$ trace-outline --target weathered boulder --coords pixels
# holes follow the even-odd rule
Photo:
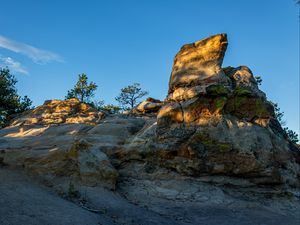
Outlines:
[[[142,102],[138,105],[131,111],[134,113],[140,114],[151,113],[157,113],[162,106],[164,104],[159,100],[150,97],[148,98]]]
[[[168,99],[178,101],[197,96],[198,94],[205,93],[205,88],[212,84],[223,84],[226,86],[230,85],[230,79],[225,74],[221,67],[227,46],[227,34],[219,34],[191,44],[184,45],[180,50],[175,57],[172,71],[169,83]]]
[[[223,68],[224,73],[230,78],[232,82],[232,86],[235,91],[242,90],[246,91],[248,89],[248,93],[257,96],[264,98],[266,98],[266,94],[259,90],[259,89],[256,81],[251,70],[246,66],[240,66],[236,68],[230,67]]]
[[[10,123],[11,126],[15,126],[35,124],[45,125],[54,124],[71,124],[76,123],[95,124],[99,122],[100,120],[104,118],[104,113],[98,111],[89,105],[81,102],[77,99],[73,98],[66,100],[48,100],[42,105],[34,109],[25,112],[13,119]]]

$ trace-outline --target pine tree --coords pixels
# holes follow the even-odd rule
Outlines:
[[[95,90],[97,89],[97,85],[93,82],[88,83],[88,78],[86,74],[82,73],[83,74],[78,75],[78,80],[73,89],[69,90],[65,98],[68,99],[72,98],[76,98],[82,102],[89,103],[91,102],[91,99],[94,95]]]

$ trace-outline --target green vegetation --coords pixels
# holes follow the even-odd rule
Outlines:
[[[240,87],[236,87],[234,91],[234,95],[239,96],[248,96],[252,94],[252,92],[246,88]]]
[[[16,113],[20,113],[27,110],[31,108],[32,102],[26,95],[22,98],[19,94],[18,96],[17,90],[15,86],[17,82],[16,78],[10,73],[9,69],[0,68],[0,127],[2,127],[6,125],[8,119],[11,115]]]
[[[260,86],[262,84],[262,80],[261,76],[255,76],[255,80],[256,80],[258,86]]]
[[[225,85],[216,84],[218,85],[211,85],[206,88],[206,89],[207,94],[214,96],[226,95],[230,92],[229,91],[226,87],[223,86]]]
[[[257,117],[263,117],[270,114],[267,109],[265,103],[260,99],[256,99],[255,102],[255,113]]]
[[[290,141],[295,144],[299,142],[298,134],[292,130],[287,127],[284,127],[286,125],[286,121],[283,120],[284,112],[282,112],[277,103],[275,103],[271,102],[272,106],[273,104],[276,119],[277,119],[283,128],[283,129],[287,136]]]
[[[292,130],[287,127],[285,127],[284,130],[286,133],[289,139],[292,143],[297,144],[299,141],[298,134]]]
[[[273,104],[276,119],[278,120],[282,127],[283,125],[283,128],[286,124],[286,121],[283,120],[284,112],[281,112],[281,110],[278,105],[279,104],[275,103],[271,102],[272,106]]]
[[[286,122],[287,121],[283,120],[284,114],[281,110],[277,103],[271,102],[269,102],[273,105],[275,116],[275,117],[281,125],[288,138],[291,142],[295,144],[299,141],[298,134],[292,130],[287,127],[284,126],[286,126]],[[235,93],[235,95],[240,97],[236,97],[235,102],[235,107],[238,107],[246,101],[246,98],[241,97],[243,96],[247,96],[249,91],[250,90],[248,90],[244,88],[236,88]],[[255,113],[259,118],[263,115],[269,114],[265,105],[263,101],[259,99],[258,98],[255,102]],[[255,78],[258,85],[262,85],[262,79],[260,76],[256,76]]]
[[[241,105],[247,102],[247,98],[244,96],[236,96],[234,99],[234,107],[237,108],[235,109],[240,108]]]
[[[104,105],[104,100],[101,100],[100,98],[100,100],[89,103],[90,105],[100,111],[101,109]]]
[[[124,110],[130,110],[134,108],[137,104],[139,99],[149,94],[147,91],[143,91],[140,87],[140,85],[139,83],[135,83],[133,84],[128,86],[121,89],[121,93],[114,99],[119,102],[120,108],[122,108]]]
[[[224,153],[227,152],[231,151],[232,148],[230,144],[226,143],[220,143],[220,141],[217,145],[220,152]]]
[[[75,98],[79,99],[82,102],[87,103],[91,103],[91,99],[94,95],[95,90],[97,89],[97,85],[93,82],[88,83],[88,79],[87,75],[83,73],[78,75],[78,80],[73,89],[69,90],[66,97],[65,97],[66,99]]]
[[[241,117],[244,118],[251,118],[249,119],[256,117],[260,118],[261,117],[269,117],[271,113],[270,113],[268,108],[264,101],[262,100],[263,99],[244,96],[235,96],[229,101],[233,102],[233,111]]]
[[[222,110],[226,103],[227,99],[226,97],[220,97],[216,99],[215,102],[215,106],[217,110]]]
[[[120,112],[121,108],[119,106],[111,104],[104,104],[104,101],[102,100],[98,100],[100,101],[96,101],[90,104],[99,111],[103,111],[109,114],[116,114]]]
[[[121,89],[121,92],[115,99],[119,102],[119,106],[112,104],[104,104],[104,100],[92,101],[94,94],[97,89],[96,83],[92,82],[88,82],[88,78],[86,74],[78,74],[78,80],[73,89],[69,90],[64,99],[76,98],[82,102],[90,105],[100,111],[105,111],[106,113],[113,114],[119,113],[121,109],[125,110],[129,110],[134,108],[137,104],[139,99],[148,94],[148,92],[141,89],[139,83],[135,83]]]
[[[196,144],[200,143],[210,148],[216,149],[221,152],[223,153],[228,152],[232,150],[232,146],[228,143],[222,142],[220,142],[214,139],[210,138],[208,134],[204,132],[198,132],[193,135],[189,142],[191,143],[189,144]]]
[[[121,108],[118,106],[112,104],[108,104],[103,106],[99,109],[101,110],[108,113],[109,114],[116,114],[120,112]]]

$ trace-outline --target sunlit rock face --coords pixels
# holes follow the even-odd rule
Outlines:
[[[140,114],[147,114],[152,113],[156,114],[159,110],[163,104],[160,100],[149,97],[144,101],[137,105],[132,111],[133,113]]]
[[[221,67],[227,46],[227,34],[219,34],[191,44],[187,44],[182,47],[175,57],[169,84],[168,99],[171,100],[182,100],[193,97],[200,93],[205,93],[205,88],[212,84],[222,84],[229,86],[231,81],[225,75]]]
[[[45,125],[56,124],[74,124],[78,123],[91,124],[95,124],[99,122],[104,117],[104,113],[98,111],[89,105],[81,102],[77,99],[73,98],[66,100],[48,100],[42,105],[32,110],[29,110],[21,114],[11,121],[10,125],[15,126],[35,124]]]
[[[118,172],[113,168],[107,155],[98,148],[103,141],[103,137],[98,140],[98,132],[95,131],[100,121],[104,119],[104,113],[98,111],[94,108],[74,98],[66,100],[48,100],[42,105],[27,111],[19,115],[10,122],[9,126],[4,129],[0,130],[0,166],[2,164],[14,167],[21,167],[32,173],[50,181],[55,178],[63,178],[74,181],[79,180],[85,184],[91,186],[100,185],[109,188],[114,189],[118,176]],[[114,137],[107,135],[105,141],[109,146],[109,140]],[[112,143],[112,147],[116,146]]]
[[[251,70],[246,66],[240,66],[236,68],[232,67],[229,67],[223,68],[224,73],[231,79],[232,83],[232,89],[248,89],[250,94],[251,92],[253,96],[258,96],[266,99],[266,95],[260,90],[259,89],[256,81]]]
[[[227,45],[226,34],[219,34],[189,45],[184,45],[176,55],[170,80],[168,97],[158,113],[156,128],[156,143],[159,143],[159,154],[161,158],[161,165],[184,174],[193,176],[210,175],[223,175],[231,177],[243,177],[256,184],[288,184],[299,186],[300,171],[299,166],[299,152],[296,146],[289,141],[275,116],[272,104],[267,100],[265,95],[259,88],[251,70],[247,66],[221,68]]]
[[[101,186],[111,189],[115,189],[119,174],[117,170],[113,165],[109,156],[120,149],[124,149],[125,142],[138,132],[145,125],[145,119],[137,118],[130,118],[118,116],[110,117],[101,119],[97,124],[78,123],[40,124],[36,123],[26,124],[12,125],[0,130],[0,166],[5,166],[21,168],[45,180],[51,185],[64,181],[69,182],[79,182],[83,185],[90,186]],[[64,101],[60,101],[60,103],[69,104]]]

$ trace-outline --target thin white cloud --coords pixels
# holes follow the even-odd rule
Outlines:
[[[63,61],[62,57],[55,53],[45,50],[39,49],[35,47],[19,42],[12,40],[9,39],[1,35],[0,36],[0,48],[8,49],[9,50],[18,53],[22,54],[32,59],[34,63],[40,64],[44,64],[48,63],[52,61],[60,62],[64,62]]]
[[[21,65],[22,64],[14,60],[10,57],[4,57],[0,55],[0,67],[7,67],[13,72],[24,74],[28,74],[28,71]]]

